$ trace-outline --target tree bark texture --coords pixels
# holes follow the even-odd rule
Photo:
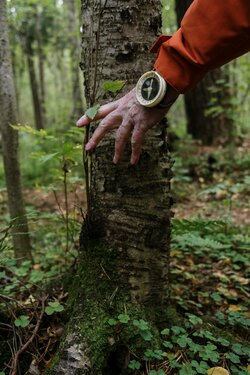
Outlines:
[[[166,123],[158,126],[147,135],[140,161],[136,167],[129,166],[129,160],[130,150],[128,145],[124,160],[119,167],[112,164],[112,155],[114,151],[114,139],[112,135],[105,138],[94,154],[92,160],[91,172],[92,212],[94,220],[101,224],[102,235],[109,247],[115,247],[117,252],[117,268],[120,274],[121,287],[130,292],[133,302],[141,304],[161,304],[167,301],[168,295],[167,291],[168,283],[167,279],[170,205],[169,182],[169,157],[166,147]],[[96,2],[83,1],[84,29],[82,63],[85,73],[86,92],[88,103],[107,101],[107,94],[100,90],[103,80],[128,80],[128,88],[135,84],[140,75],[150,67],[149,49],[159,30],[160,22],[160,5],[158,1],[118,1]]]
[[[223,143],[231,141],[234,127],[234,123],[232,113],[232,89],[230,88],[229,71],[228,66],[209,72],[198,85],[185,95],[184,101],[187,118],[187,131],[195,139],[201,140],[203,144],[210,145],[210,144]],[[191,0],[176,1],[176,7],[177,21],[179,25],[186,11],[192,2]]]
[[[164,311],[169,299],[168,284],[170,220],[171,199],[170,194],[171,164],[166,142],[166,125],[164,121],[148,133],[144,143],[141,158],[137,166],[129,166],[130,149],[128,144],[123,161],[119,166],[112,165],[112,157],[114,150],[114,135],[107,135],[93,154],[90,173],[91,200],[88,215],[83,226],[80,240],[82,249],[81,264],[75,276],[70,300],[73,306],[66,337],[62,344],[57,363],[48,374],[71,374],[112,375],[126,374],[128,359],[126,349],[129,339],[132,344],[137,340],[128,336],[116,338],[112,344],[108,339],[110,334],[107,322],[109,317],[116,317],[125,310],[128,314],[147,319],[154,327],[165,318]],[[82,0],[84,36],[83,37],[81,66],[84,72],[86,96],[89,104],[111,100],[111,95],[101,89],[102,82],[108,80],[127,80],[126,92],[133,86],[141,74],[153,66],[149,54],[149,48],[159,32],[161,23],[160,2],[156,0],[102,1]],[[117,360],[122,351],[122,360]]]
[[[6,9],[6,0],[0,1],[0,26],[1,30],[0,41],[0,111],[1,115],[0,122],[0,128],[2,136],[2,140],[4,167],[8,198],[8,203],[10,216],[13,221],[12,226],[13,243],[15,251],[15,257],[20,260],[27,259],[31,259],[31,248],[27,220],[25,212],[22,194],[21,183],[20,170],[18,158],[18,132],[11,127],[10,124],[17,124],[15,87],[14,84],[9,45],[7,20]]]

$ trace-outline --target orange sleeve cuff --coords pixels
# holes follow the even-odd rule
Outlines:
[[[150,51],[153,53],[158,51],[158,55],[156,60],[154,66],[158,73],[179,93],[184,93],[191,89],[195,84],[201,80],[206,73],[206,71],[203,66],[194,65],[191,61],[192,59],[189,61],[187,56],[183,57],[183,52],[186,56],[186,52],[180,50],[182,49],[181,32],[179,29],[172,37],[163,35],[158,38],[152,47]],[[180,51],[176,47],[179,45]],[[175,47],[172,47],[172,43],[175,46]]]

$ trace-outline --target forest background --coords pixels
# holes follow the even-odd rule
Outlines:
[[[84,131],[75,128],[75,122],[86,110],[82,73],[79,67],[81,48],[81,17],[80,2],[69,0],[46,1],[14,0],[7,2],[9,37],[17,104],[17,122],[12,124],[19,139],[19,158],[22,180],[22,192],[28,224],[29,245],[20,258],[13,245],[13,237],[18,238],[22,229],[8,213],[8,194],[4,177],[3,148],[0,149],[0,244],[1,258],[0,263],[1,341],[9,346],[9,350],[3,355],[5,349],[1,349],[0,374],[7,374],[14,361],[18,362],[17,373],[23,374],[30,365],[30,358],[36,358],[35,367],[40,370],[49,367],[62,333],[65,307],[68,295],[61,281],[67,272],[76,267],[79,251],[79,236],[87,209],[83,149]],[[171,283],[173,303],[191,325],[199,324],[199,320],[205,313],[216,318],[221,328],[227,325],[240,336],[231,344],[225,344],[228,338],[221,337],[224,342],[224,349],[213,348],[212,332],[207,329],[203,333],[210,344],[210,354],[215,356],[214,364],[222,357],[221,364],[234,375],[248,373],[249,348],[245,345],[249,337],[249,290],[250,204],[249,197],[250,139],[249,126],[250,56],[245,55],[223,68],[221,73],[212,74],[205,83],[208,88],[204,96],[204,86],[179,100],[168,115],[169,127],[169,143],[172,157],[175,161],[173,167],[172,194],[175,201],[171,250]],[[175,353],[184,351],[188,361],[174,359],[179,364],[192,367],[180,367],[180,373],[202,373],[212,366],[204,353],[199,362],[188,351],[195,351],[184,338],[189,327],[176,325],[168,349],[174,348]],[[184,11],[173,1],[164,0],[162,6],[163,32],[169,34],[176,30]],[[34,316],[39,315],[39,304],[43,305],[43,322],[38,342],[22,354],[24,364],[15,356],[21,343],[31,338],[34,327],[31,322]],[[163,352],[152,351],[144,361],[153,363],[147,373],[162,375],[166,359]],[[131,371],[138,371],[142,361],[135,359],[130,362]],[[167,367],[173,358],[167,358]]]

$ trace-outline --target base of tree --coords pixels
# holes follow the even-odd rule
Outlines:
[[[68,322],[65,335],[52,365],[46,374],[53,375],[115,375],[124,374],[130,360],[130,352],[142,352],[148,347],[148,342],[143,343],[142,339],[130,325],[120,323],[113,325],[109,323],[110,319],[116,319],[121,314],[127,315],[132,319],[143,319],[149,323],[155,345],[159,336],[158,327],[163,328],[162,316],[166,319],[166,306],[151,306],[151,308],[131,303],[129,291],[120,287],[119,280],[119,275],[117,275],[112,252],[104,250],[99,244],[95,244],[82,254],[83,263],[79,265],[78,272],[74,275],[69,276],[69,288],[70,296],[68,302]],[[161,309],[164,308],[164,315]]]

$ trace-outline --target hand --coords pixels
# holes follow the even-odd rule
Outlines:
[[[135,89],[134,89],[118,100],[101,106],[97,114],[93,120],[84,115],[77,122],[77,126],[80,127],[90,124],[91,122],[101,120],[101,121],[88,142],[85,147],[87,152],[93,151],[105,135],[105,134],[114,129],[117,128],[115,143],[115,151],[113,159],[113,163],[116,164],[122,160],[123,153],[127,142],[131,136],[131,145],[132,149],[130,162],[133,166],[138,162],[140,155],[142,143],[145,133],[162,119],[169,109],[173,102],[170,103],[169,107],[159,108],[154,107],[150,109],[139,104],[136,98]],[[178,94],[175,94],[176,98],[177,98]]]

